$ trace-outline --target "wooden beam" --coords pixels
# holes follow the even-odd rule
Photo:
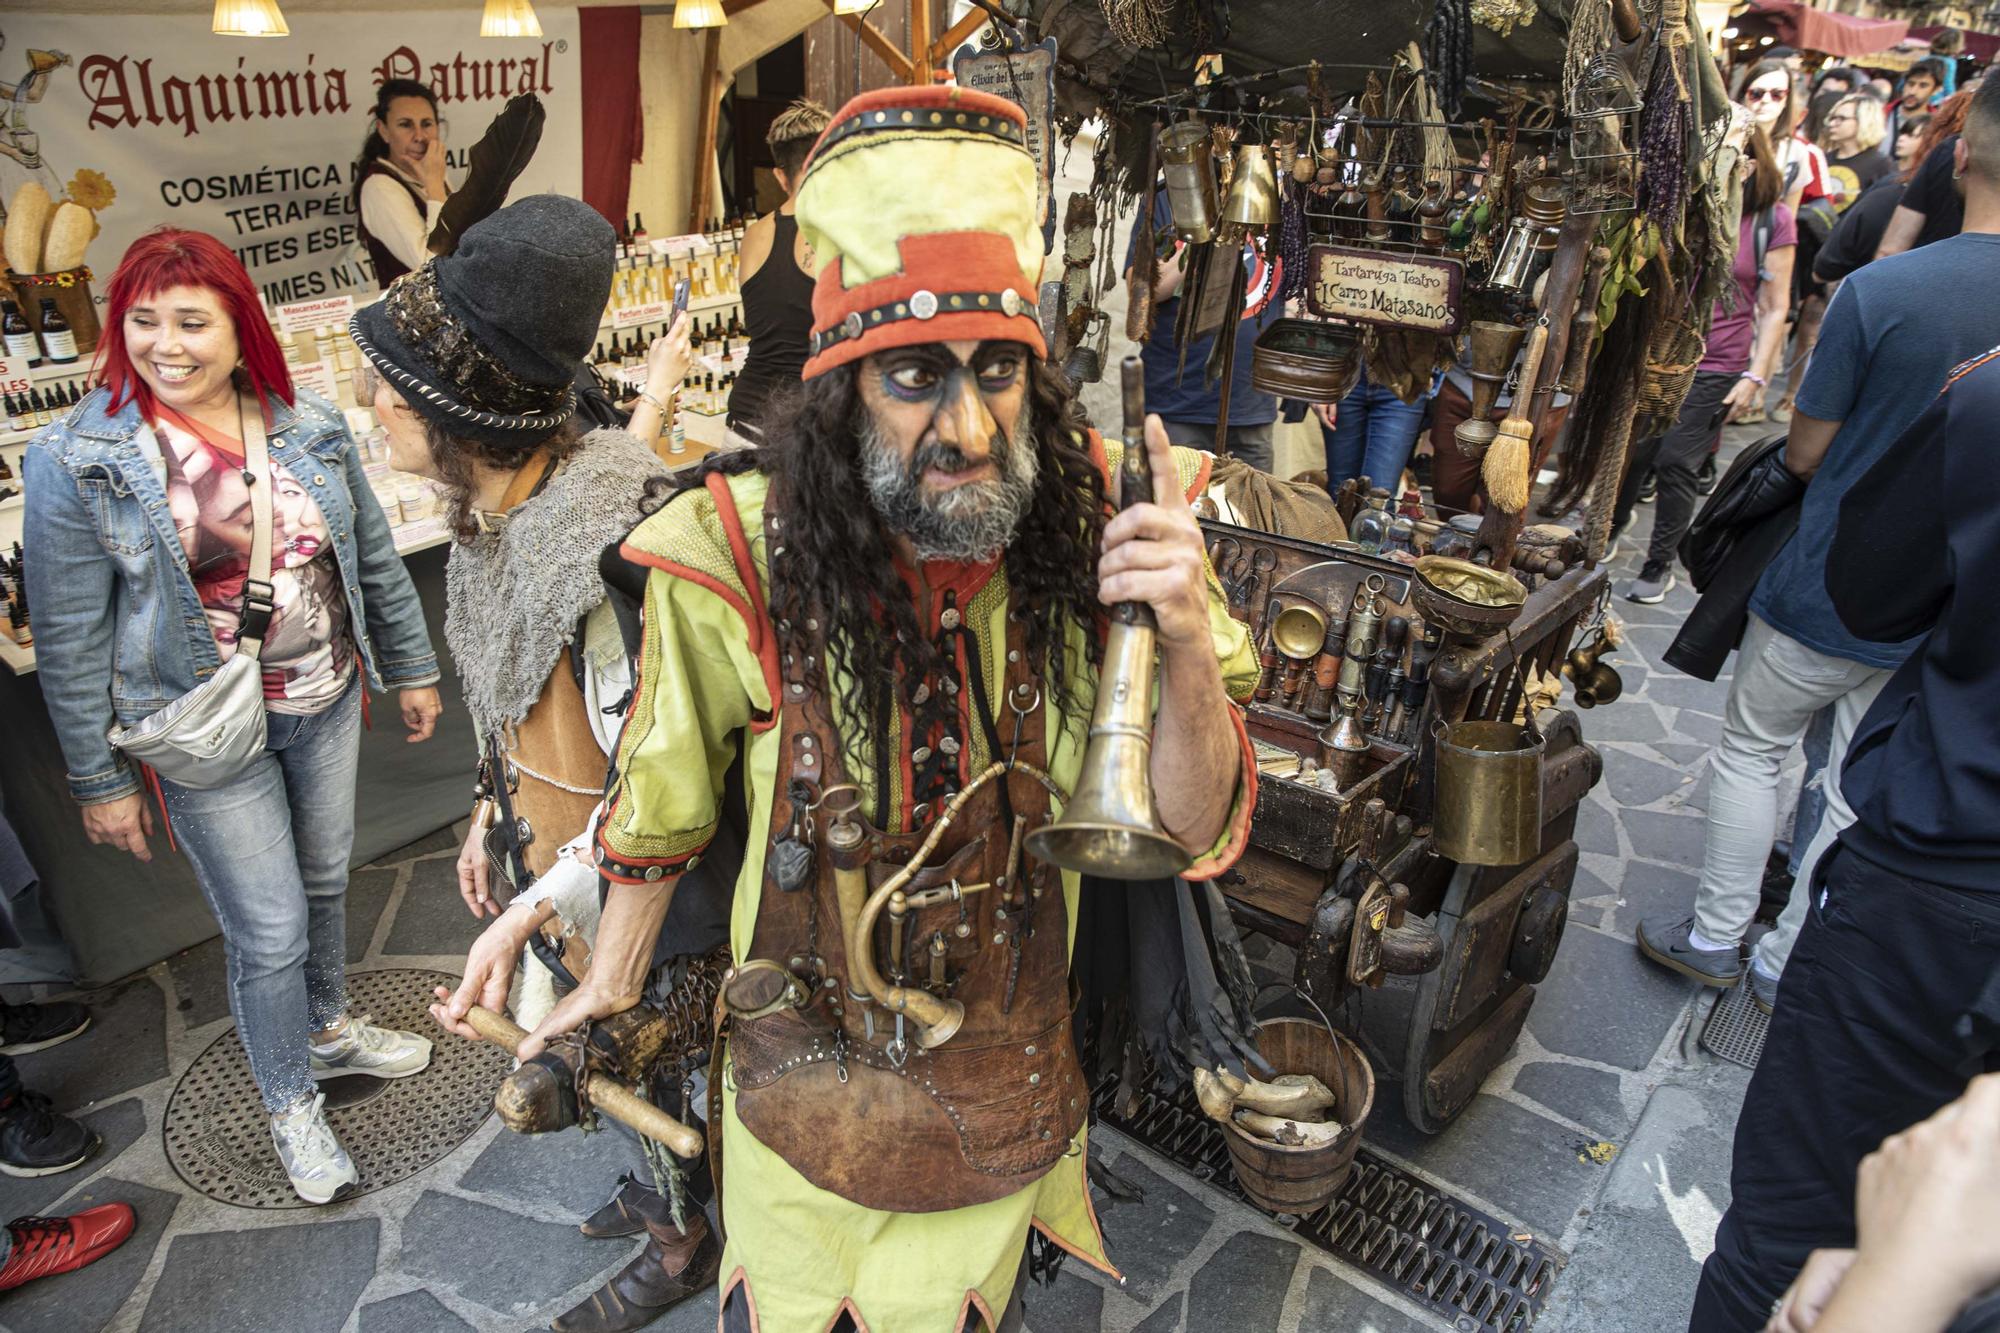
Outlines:
[[[709,29],[706,35],[701,79],[702,101],[699,124],[699,147],[687,230],[690,234],[702,231],[710,204],[710,187],[717,170],[716,156],[720,103],[723,93],[724,72],[720,66],[719,54],[722,30],[718,27]]]
[[[933,67],[941,67],[954,50],[988,22],[986,11],[975,8],[950,28],[930,47],[929,62]]]
[[[723,9],[725,16],[732,18],[743,12],[755,7],[763,2],[763,0],[724,0]]]
[[[912,68],[907,81],[917,85],[927,85],[933,81],[931,72],[934,62],[931,51],[933,27],[932,16],[932,0],[909,0],[909,31]]]
[[[905,53],[863,17],[851,14],[839,14],[838,18],[851,30],[859,34],[863,42],[887,64],[893,77],[905,83],[912,82],[913,61]],[[833,0],[825,0],[830,12],[833,8]]]

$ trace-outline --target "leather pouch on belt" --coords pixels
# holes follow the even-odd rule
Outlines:
[[[865,1207],[898,1212],[942,1211],[990,1201],[1015,1193],[1043,1175],[1063,1157],[1083,1119],[1086,1097],[1067,1010],[1028,1041],[959,1049],[955,1041],[928,1052],[914,1047],[900,1071],[879,1048],[848,1040],[843,1061],[836,1061],[834,1033],[792,1010],[733,1026],[729,1044],[738,1118],[749,1131],[817,1186]]]

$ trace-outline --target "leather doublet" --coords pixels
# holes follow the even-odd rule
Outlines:
[[[1002,806],[1000,783],[1023,834],[1049,819],[1049,794],[1034,778],[1012,771],[975,793],[905,891],[991,886],[910,911],[902,926],[903,983],[964,1004],[964,1024],[948,1040],[929,1050],[880,1003],[869,1003],[849,965],[824,813],[818,818],[811,877],[790,893],[777,884],[768,857],[751,953],[783,964],[809,996],[803,1006],[732,1023],[728,1040],[737,1116],[747,1130],[815,1185],[867,1208],[906,1213],[956,1209],[1008,1196],[1033,1183],[1064,1157],[1083,1122],[1088,1097],[1073,1040],[1068,979],[1067,914],[1059,871],[1019,853],[1010,878],[1009,858],[1018,841]],[[840,751],[800,663],[786,662],[771,843],[788,837],[794,792],[818,794],[842,783]],[[1010,615],[1006,697],[1037,700],[1021,714],[1015,760],[1045,770],[1043,714],[1020,627]],[[909,862],[938,815],[935,807],[907,833],[865,825],[871,893]],[[890,917],[885,911],[873,942],[878,969],[893,985]],[[1015,716],[997,699],[1001,734],[1011,735]]]

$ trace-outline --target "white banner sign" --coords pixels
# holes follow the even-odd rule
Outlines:
[[[111,14],[59,15],[14,11],[0,21],[0,208],[11,207],[23,183],[38,180],[56,201],[67,196],[94,209],[102,230],[84,255],[100,302],[112,271],[131,240],[162,224],[208,232],[235,249],[272,307],[377,289],[372,267],[358,240],[352,192],[377,85],[389,77],[421,80],[438,96],[453,183],[462,179],[467,151],[511,96],[534,92],[548,111],[540,147],[509,197],[544,191],[580,195],[581,107],[576,9],[537,5],[545,36],[538,39],[483,39],[478,9],[290,13],[290,37],[255,40],[214,36],[207,10],[168,17]]]

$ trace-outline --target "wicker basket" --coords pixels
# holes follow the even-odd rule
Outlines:
[[[1705,353],[1705,338],[1699,327],[1683,319],[1674,319],[1662,324],[1652,338],[1636,404],[1638,417],[1656,422],[1671,421],[1676,417],[1692,385],[1697,368]]]
[[[40,304],[43,299],[54,299],[58,311],[70,325],[79,357],[91,356],[98,344],[101,330],[91,286],[93,275],[87,266],[56,273],[24,275],[8,271],[7,281],[23,314],[39,337],[40,331]]]

